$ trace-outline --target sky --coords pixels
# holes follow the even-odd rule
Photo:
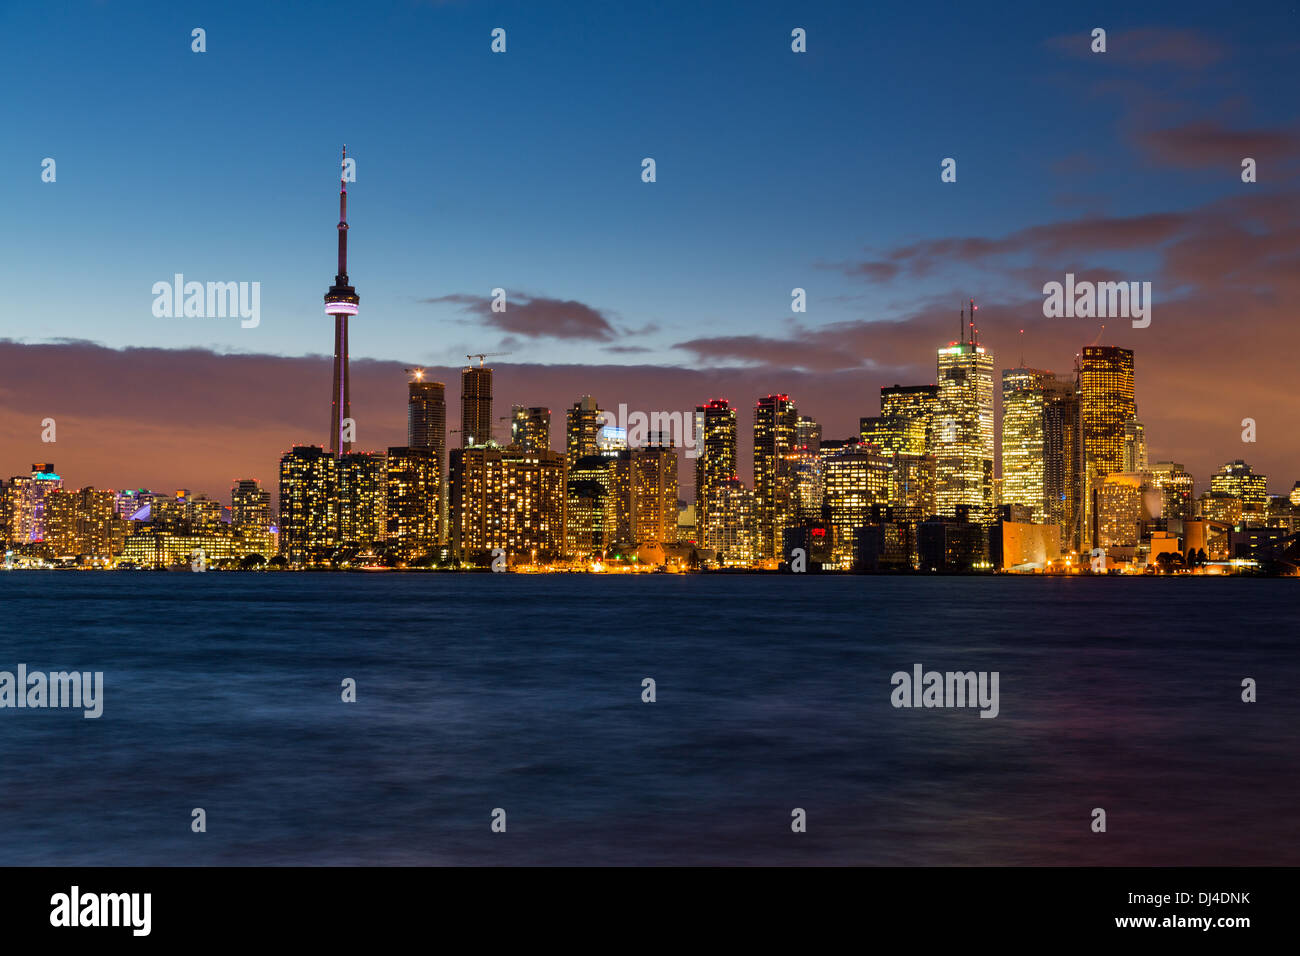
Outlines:
[[[349,272],[362,304],[350,328],[359,447],[405,443],[404,366],[422,365],[446,382],[454,411],[466,354],[495,351],[497,415],[514,403],[552,407],[552,445],[563,447],[562,409],[589,392],[605,407],[672,411],[724,396],[740,407],[742,462],[747,461],[754,399],[782,391],[838,438],[878,411],[880,385],[934,382],[936,349],[955,338],[961,301],[979,300],[981,338],[1002,370],[1023,363],[1068,375],[1083,344],[1132,347],[1151,459],[1184,462],[1204,489],[1219,464],[1244,457],[1282,493],[1300,476],[1293,342],[1300,291],[1300,23],[1297,4],[1011,4],[954,11],[923,4],[781,3],[163,3],[110,1],[0,6],[0,49],[12,80],[2,86],[0,253],[9,287],[0,323],[0,475],[52,460],[71,486],[188,488],[226,497],[231,479],[253,475],[273,484],[278,456],[292,444],[326,442],[332,330],[321,301],[334,276],[340,147],[357,161],[349,193]],[[1043,316],[1043,285],[1070,272],[1087,279],[1152,282],[1152,323]],[[179,273],[188,280],[260,282],[260,321],[154,316],[152,286]],[[1241,182],[1242,157],[1256,159],[1257,182]],[[40,441],[45,417],[58,421],[56,442]],[[806,30],[806,53],[791,51],[792,29]],[[792,289],[806,289],[807,312],[792,311]],[[506,312],[489,309],[494,288],[506,290]],[[956,159],[956,182],[941,181],[943,159]],[[1242,442],[1243,418],[1256,420],[1256,442]],[[1106,29],[1106,53],[1091,52],[1096,27]],[[505,53],[490,50],[496,27],[506,30]],[[206,52],[192,51],[194,28],[205,30]],[[643,159],[655,159],[655,182],[642,181]],[[42,181],[44,159],[55,160],[55,181]]]

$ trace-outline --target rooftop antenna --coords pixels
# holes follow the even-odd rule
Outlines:
[[[961,344],[965,345],[965,335],[966,319],[963,305],[960,311],[960,340]]]
[[[972,297],[969,301],[970,309],[969,313],[970,329],[970,344],[974,347],[977,342],[977,330],[974,318],[974,313],[977,307]]]

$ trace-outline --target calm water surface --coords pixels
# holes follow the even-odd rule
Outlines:
[[[930,578],[751,576],[188,574],[0,573],[0,670],[103,670],[104,716],[92,721],[71,710],[0,710],[0,864],[957,864],[1300,865],[1300,657],[1295,580]],[[1000,716],[981,720],[977,710],[893,709],[889,676],[918,662],[933,670],[1000,671]],[[1240,701],[1242,677],[1259,681],[1259,703]],[[1092,808],[1107,809],[1108,832],[1089,832]],[[808,833],[790,833],[793,807],[807,810]],[[207,810],[207,833],[190,832],[193,807]],[[490,833],[491,811],[506,809],[507,833]],[[358,702],[342,703],[340,682],[356,679]],[[657,702],[641,702],[642,678],[657,681]]]

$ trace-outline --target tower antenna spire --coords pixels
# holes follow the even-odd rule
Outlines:
[[[342,153],[343,157],[341,166],[340,181],[340,217],[338,225],[338,285],[347,285],[347,232],[348,228],[346,210],[347,195],[346,190],[346,144],[344,144]]]

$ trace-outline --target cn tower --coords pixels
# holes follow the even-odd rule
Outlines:
[[[348,317],[358,313],[359,298],[349,281],[347,271],[347,235],[348,225],[346,219],[346,145],[343,150],[343,169],[340,180],[340,216],[338,224],[338,271],[333,284],[324,296],[326,314],[333,316],[335,323],[335,337],[333,379],[331,397],[330,449],[336,457],[351,451],[352,441],[344,441],[345,421],[350,421],[350,396],[348,354]]]

